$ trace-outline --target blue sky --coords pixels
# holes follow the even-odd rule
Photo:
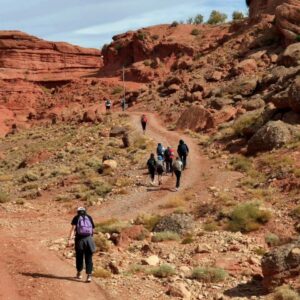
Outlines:
[[[207,18],[212,10],[219,10],[226,13],[230,16],[233,10],[237,10],[246,12],[245,0],[146,0],[108,0],[110,1],[101,0],[0,0],[0,30],[20,30],[45,39],[55,41],[64,41],[87,47],[101,48],[104,43],[109,43],[113,35],[130,30],[134,30],[143,27],[158,24],[170,23],[175,20],[184,20],[199,13],[203,15]]]

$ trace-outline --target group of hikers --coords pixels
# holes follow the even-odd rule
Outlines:
[[[156,151],[156,157],[154,153],[151,153],[150,157],[147,162],[147,166],[151,181],[150,184],[153,185],[155,184],[155,177],[157,174],[158,182],[158,186],[162,185],[162,178],[163,174],[175,174],[176,178],[176,184],[175,191],[179,191],[182,173],[185,169],[187,165],[187,157],[189,153],[189,148],[183,140],[180,140],[177,149],[177,155],[175,158],[175,152],[173,148],[169,146],[165,149],[162,143],[158,143]]]
[[[105,100],[105,104],[106,112],[112,111],[111,110],[113,105],[112,101],[108,98]],[[120,103],[120,105],[122,109],[122,111],[125,111],[127,108],[127,103],[125,98],[121,98]]]
[[[180,187],[180,184],[182,173],[186,167],[187,163],[187,158],[189,153],[189,149],[186,143],[182,140],[180,140],[177,149],[177,155],[175,158],[175,152],[173,148],[169,146],[166,148],[161,144],[163,143],[158,143],[156,150],[156,157],[154,153],[151,153],[150,157],[147,162],[147,166],[152,186],[155,182],[155,177],[157,174],[158,180],[158,186],[162,185],[162,178],[164,173],[167,174],[169,173],[176,176],[176,186],[175,190],[178,191]],[[144,113],[141,117],[141,124],[144,135],[145,134],[148,120],[147,121],[147,117]]]
[[[85,261],[85,270],[87,275],[86,282],[92,282],[93,260],[93,254],[96,250],[95,243],[93,237],[95,225],[91,216],[87,214],[86,208],[82,207],[78,207],[76,216],[71,220],[71,228],[68,239],[68,245],[71,246],[74,244],[76,259],[76,267],[77,271],[76,276],[78,280],[82,279],[82,273],[84,266]],[[189,152],[189,148],[183,140],[180,140],[177,149],[177,155],[175,155],[175,150],[169,146],[165,148],[162,143],[158,143],[156,151],[156,155],[152,152],[147,162],[147,167],[150,175],[151,185],[154,185],[156,175],[158,179],[158,186],[162,185],[162,178],[164,174],[175,174],[176,178],[176,186],[175,191],[179,191],[182,173],[185,169],[187,164],[187,159]],[[143,133],[145,134],[148,121],[147,117],[144,113],[141,117],[141,122]],[[107,110],[110,110],[112,105],[111,101],[108,98],[105,103]],[[124,99],[124,108],[121,101],[121,106],[124,111],[126,108],[126,103]]]

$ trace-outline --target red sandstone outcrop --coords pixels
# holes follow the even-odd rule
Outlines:
[[[254,18],[259,16],[263,14],[269,14],[274,15],[276,7],[284,2],[284,0],[248,0],[246,1],[249,6],[249,14],[250,18]]]
[[[277,26],[280,31],[283,35],[285,39],[286,43],[293,43],[296,41],[300,41],[300,0],[287,0],[285,1],[281,1],[285,3],[283,3],[276,8],[276,20]]]
[[[96,73],[101,66],[101,52],[96,49],[87,49],[61,42],[49,42],[26,34],[18,31],[0,31],[0,79],[24,79],[30,81],[49,81],[68,80],[85,75]]]

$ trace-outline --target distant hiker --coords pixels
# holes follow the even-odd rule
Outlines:
[[[164,158],[166,166],[166,172],[168,173],[172,173],[172,167],[174,156],[174,149],[170,147],[166,147],[168,148],[164,151]]]
[[[78,279],[82,279],[82,274],[81,273],[83,269],[83,260],[85,260],[85,265],[87,277],[86,281],[91,283],[92,277],[93,265],[93,261],[92,257],[94,252],[95,252],[96,248],[93,238],[93,233],[95,226],[92,217],[87,214],[85,207],[79,207],[77,210],[77,215],[73,219],[71,223],[72,227],[71,228],[69,236],[69,245],[71,245],[75,234],[75,241],[76,263],[77,274],[76,277]]]
[[[164,153],[165,149],[161,143],[158,143],[156,151],[157,152],[157,156],[159,156],[164,157]]]
[[[146,128],[148,121],[147,117],[144,113],[141,118],[141,123],[143,131],[144,135],[146,131]]]
[[[156,171],[157,163],[155,159],[155,155],[152,153],[150,156],[149,160],[147,161],[147,165],[150,176],[151,181],[151,185],[155,184],[154,183],[155,175]]]
[[[158,177],[158,184],[161,185],[162,183],[162,177],[165,170],[164,169],[164,161],[162,156],[158,156],[157,159],[157,165],[156,169]]]
[[[174,190],[178,191],[180,187],[180,182],[183,168],[183,164],[180,158],[181,157],[176,157],[176,160],[174,162],[172,168],[173,166],[173,172],[175,173],[176,179],[176,189]]]
[[[127,99],[123,98],[122,97],[121,102],[122,111],[125,111],[127,106],[126,101],[126,100]]]
[[[177,150],[177,152],[183,164],[183,171],[186,167],[187,161],[187,157],[189,153],[189,149],[188,147],[183,140],[180,140],[179,143]]]
[[[111,100],[110,99],[106,99],[105,104],[106,110],[107,112],[111,110],[112,104]]]

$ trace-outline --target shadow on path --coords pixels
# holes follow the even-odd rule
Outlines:
[[[51,274],[33,273],[28,272],[24,273],[20,273],[21,275],[34,278],[42,278],[51,279],[62,280],[78,282],[83,282],[85,281],[81,281],[73,277],[63,276],[59,276]]]

